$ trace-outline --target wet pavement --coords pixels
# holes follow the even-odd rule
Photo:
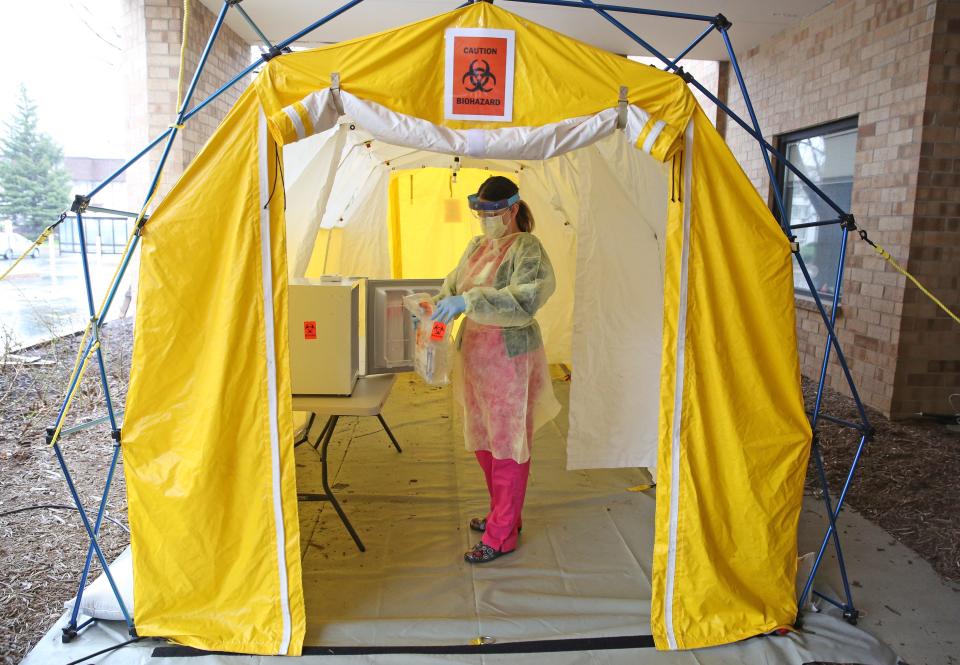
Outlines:
[[[40,257],[24,259],[17,268],[0,283],[0,348],[7,342],[12,349],[24,348],[53,338],[82,330],[89,318],[88,302],[84,282],[80,254],[63,254],[53,258],[45,246]],[[89,255],[94,307],[99,308],[120,259],[120,255],[93,255]],[[131,265],[119,289],[107,318],[112,319],[118,316],[135,266]],[[6,271],[14,260],[0,260],[0,274]]]

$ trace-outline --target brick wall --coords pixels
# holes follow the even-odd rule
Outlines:
[[[127,131],[133,155],[175,120],[177,112],[177,86],[179,70],[183,4],[181,0],[125,0],[124,7],[128,51],[126,79],[131,101]],[[168,192],[182,172],[213,132],[248,83],[248,79],[235,85],[188,122],[178,135],[165,167],[160,194]],[[250,45],[224,24],[214,44],[190,104],[191,109],[251,62]],[[191,2],[183,87],[184,96],[217,17],[196,0]],[[145,193],[162,151],[162,146],[154,150],[134,172],[141,192]]]
[[[941,0],[937,5],[922,131],[913,224],[911,231],[908,269],[954,312],[960,312],[960,2]],[[960,391],[960,327],[910,283],[904,294],[899,354],[895,380],[896,410],[905,414],[921,411],[949,412],[946,395]]]
[[[839,0],[738,57],[761,127],[768,142],[778,135],[857,115],[859,125],[851,212],[876,241],[957,304],[957,197],[949,188],[960,177],[957,126],[957,2],[929,0]],[[919,410],[945,411],[947,387],[958,385],[958,339],[920,298],[914,287],[877,257],[867,245],[851,236],[838,321],[838,335],[865,403],[897,418]],[[820,317],[809,301],[798,297],[798,333],[803,374],[818,376],[826,337]],[[760,192],[770,199],[769,181],[757,143],[732,121],[727,123],[727,142]],[[727,80],[727,98],[733,110],[748,118],[735,75]],[[846,384],[838,365],[833,363],[827,384],[846,392]],[[930,57],[936,32],[937,43],[954,48]],[[736,24],[731,33],[736,46]]]

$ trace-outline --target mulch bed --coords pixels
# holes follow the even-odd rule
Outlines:
[[[73,510],[44,508],[9,514],[2,513],[42,505],[69,506],[73,503],[52,450],[45,443],[45,429],[56,419],[76,354],[79,337],[66,337],[18,354],[39,357],[44,364],[0,364],[0,562],[0,665],[17,664],[63,612],[63,602],[73,597],[89,544],[78,514]],[[849,504],[928,560],[945,580],[960,581],[960,492],[956,490],[960,469],[960,436],[933,422],[891,422],[875,411],[868,412],[877,433],[867,448],[848,497]],[[65,437],[60,444],[87,511],[96,513],[112,451],[109,428],[105,423]],[[101,332],[115,408],[122,408],[129,376],[132,331],[129,319],[109,323]],[[818,429],[831,491],[835,494],[845,478],[858,441],[855,432],[824,422]],[[68,422],[69,426],[106,415],[96,365],[92,363],[74,401]],[[100,541],[108,558],[113,560],[129,542],[128,532],[111,522],[104,522]],[[126,496],[121,462],[109,496],[107,514],[123,524],[126,520]],[[827,414],[852,420],[857,415],[851,399],[828,389],[824,403]],[[804,392],[809,404],[813,401],[816,385],[804,380]],[[808,477],[808,489],[817,490],[814,471]],[[0,337],[0,363],[7,357]],[[94,562],[92,578],[97,576],[100,567]]]
[[[72,336],[16,353],[20,356],[41,358],[32,364],[2,364],[11,357],[0,333],[0,548],[0,664],[18,663],[64,611],[63,603],[75,596],[89,542],[78,512],[62,508],[33,508],[37,506],[74,506],[54,452],[45,442],[45,429],[56,421],[81,337]],[[95,520],[113,450],[109,424],[103,424],[63,437],[60,446],[78,492],[90,517]],[[122,410],[129,376],[132,327],[128,319],[108,323],[100,332],[114,407]],[[67,427],[106,415],[98,368],[92,357],[67,417]],[[114,522],[104,520],[99,539],[107,559],[112,561],[129,543],[129,534]],[[126,495],[121,461],[116,472],[107,505],[107,516],[126,525]],[[94,558],[90,579],[95,579],[101,569]],[[5,515],[23,508],[32,509]]]

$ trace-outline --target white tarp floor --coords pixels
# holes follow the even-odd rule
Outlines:
[[[521,641],[648,635],[654,508],[653,492],[629,492],[626,488],[650,481],[642,470],[565,471],[564,446],[566,411],[537,434],[520,544],[516,552],[489,564],[470,567],[461,556],[479,537],[467,528],[470,517],[484,515],[487,494],[474,456],[463,450],[459,418],[450,418],[453,403],[448,389],[428,387],[413,375],[400,375],[383,413],[405,451],[397,454],[375,418],[342,418],[329,450],[333,489],[368,550],[359,552],[328,502],[305,501],[300,504],[304,583],[308,622],[305,646],[371,647],[467,645],[483,636],[498,645]],[[873,636],[849,625],[831,611],[806,615],[805,632],[781,637],[760,637],[718,648],[669,653],[637,648],[519,654],[422,654],[308,655],[294,661],[308,663],[516,663],[522,664],[629,663],[724,665],[753,663],[802,664],[818,661],[882,665],[896,665],[896,655]],[[127,639],[123,623],[98,623],[70,645],[60,644],[62,617],[24,662],[30,665],[66,663]],[[196,665],[291,662],[289,658],[213,655],[186,657],[154,657],[152,652],[164,642],[147,640],[83,662],[116,664],[177,663]],[[319,454],[304,444],[297,452],[300,493],[321,493]],[[562,403],[568,402],[569,384],[558,378],[553,382]]]

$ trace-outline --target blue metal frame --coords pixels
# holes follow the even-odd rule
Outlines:
[[[799,600],[800,607],[809,593],[829,542],[833,538],[844,587],[845,603],[811,592],[842,609],[849,620],[856,621],[857,611],[854,607],[836,525],[865,445],[872,436],[872,429],[835,332],[836,315],[845,262],[847,235],[854,227],[852,218],[781,153],[764,139],[728,31],[730,24],[722,17],[597,3],[586,0],[510,0],[514,2],[593,10],[664,63],[666,69],[684,74],[678,63],[714,30],[720,31],[751,120],[749,124],[696,80],[685,74],[684,79],[703,94],[759,143],[785,233],[793,241],[792,229],[837,224],[843,226],[837,275],[831,311],[829,317],[798,249],[793,252],[828,332],[815,404],[810,417],[814,432],[820,418],[857,430],[862,437],[836,504],[832,503],[816,435],[811,449],[818,470],[829,521],[816,561]],[[234,5],[268,48],[270,57],[278,55],[295,42],[363,1],[352,0],[274,46],[239,4],[225,0],[219,13],[174,123],[84,197],[87,202],[161,142],[166,143],[138,218],[142,225],[179,129],[196,114],[262,64],[260,60],[252,63],[191,110],[187,110],[229,7]],[[114,451],[95,524],[91,524],[78,495],[58,443],[54,441],[53,448],[90,540],[76,604],[68,628],[72,636],[94,620],[77,626],[78,609],[93,556],[97,556],[123,612],[131,632],[135,634],[134,626],[115,584],[97,538],[103,519],[108,495],[120,454],[120,436],[108,387],[102,348],[96,350],[109,419],[115,438]],[[709,22],[709,26],[674,59],[668,58],[614,17],[609,12]],[[791,226],[786,220],[783,196],[770,159],[771,155],[836,212],[839,218]],[[857,406],[861,422],[856,424],[820,412],[831,347],[834,351]],[[99,314],[95,311],[80,208],[77,214],[87,300],[91,318],[92,334],[83,350],[83,358],[99,340],[99,329],[106,318],[139,240],[139,232],[133,237]],[[79,372],[72,379],[53,429],[62,425],[70,395],[79,380]]]
[[[762,136],[759,123],[745,83],[726,27],[721,26],[719,30],[724,42],[738,81],[739,86],[742,94],[756,134]],[[779,184],[774,174],[773,167],[766,149],[760,148],[772,187],[783,224],[787,224],[784,204]]]
[[[90,542],[77,596],[68,625],[63,628],[63,639],[70,642],[78,633],[77,618],[93,555],[96,554],[122,612],[131,634],[135,635],[135,626],[116,585],[97,538],[102,522],[108,496],[119,457],[119,435],[106,375],[102,348],[98,345],[96,352],[107,409],[115,441],[113,455],[99,508],[95,526],[91,527],[86,511],[75,489],[73,481],[58,443],[54,440],[53,445],[60,467],[87,532]],[[91,335],[84,353],[85,358],[94,343],[99,340],[99,331],[131,259],[139,237],[137,234],[128,248],[121,266],[111,287],[102,311],[98,314],[95,309],[86,250],[85,234],[82,221],[82,208],[76,212],[86,293],[91,321]],[[182,124],[185,113],[230,5],[224,2],[210,35],[179,111],[177,121],[166,134],[167,142],[140,214],[144,215],[156,188],[178,128]],[[73,388],[80,379],[80,372],[76,371],[61,408],[54,430],[62,424]],[[98,191],[129,165],[131,161],[94,191]],[[139,158],[151,148],[153,144],[138,155],[133,161]]]
[[[63,628],[63,641],[70,641],[84,628],[96,620],[92,619],[78,625],[79,610],[94,553],[98,559],[121,609],[131,634],[136,635],[133,621],[118,590],[99,543],[98,536],[104,518],[107,500],[120,456],[120,435],[107,380],[102,348],[98,346],[96,352],[108,415],[115,441],[114,449],[98,511],[95,524],[91,527],[88,515],[80,499],[58,442],[54,441],[52,446],[76,507],[86,528],[90,544],[79,584],[78,594],[67,626]],[[84,198],[88,202],[136,162],[162,142],[166,142],[140,213],[135,216],[143,223],[146,219],[146,211],[154,195],[177,133],[183,124],[263,63],[253,62],[191,110],[187,110],[231,3],[225,1],[217,17],[181,105],[175,122],[138,153],[98,185]],[[109,287],[102,309],[99,313],[95,310],[82,217],[85,205],[76,212],[86,293],[91,325],[91,334],[80,356],[86,358],[95,343],[99,342],[99,330],[106,318],[139,241],[139,233],[135,234],[122,260],[120,268]],[[291,43],[363,1],[353,0],[275,46],[271,45],[262,32],[239,5],[235,5],[275,55]],[[79,370],[72,378],[54,425],[49,431],[55,431],[63,423],[70,396],[80,379]]]
[[[108,498],[120,452],[118,438],[115,434],[114,451],[97,514],[76,597],[68,625],[63,630],[64,637],[76,635],[79,630],[77,623],[81,602],[95,551],[100,548],[96,538],[99,534],[102,525]],[[96,315],[93,298],[82,213],[78,211],[76,215],[81,258],[89,313],[91,321],[95,321]],[[112,433],[117,431],[117,425],[106,374],[102,348],[98,346],[96,354]],[[132,632],[134,628],[133,622],[121,598],[118,595],[118,601],[128,627]],[[57,457],[65,477],[70,481],[69,472],[65,465],[62,455],[58,453]],[[91,343],[99,338],[99,329],[94,324],[92,328]],[[116,589],[108,567],[103,568],[112,588]],[[77,509],[82,512],[84,507],[78,503]]]
[[[666,69],[675,68],[680,60],[681,60],[701,42],[716,28],[716,24],[710,24],[707,28],[676,57],[671,62]]]
[[[272,49],[273,45],[258,26],[251,18],[243,8],[241,3],[237,2],[234,6],[236,10],[240,12],[241,15],[248,24],[257,34],[260,39],[266,46],[268,50]]]

